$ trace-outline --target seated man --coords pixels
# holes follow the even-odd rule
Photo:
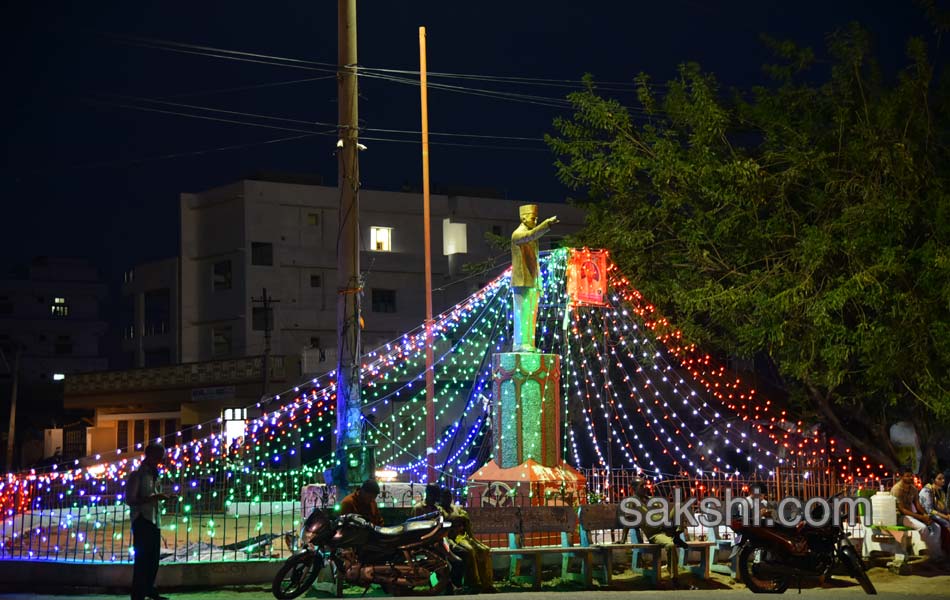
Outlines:
[[[439,502],[441,491],[441,487],[435,484],[427,484],[425,490],[425,495],[423,503],[414,507],[412,513],[414,517],[418,517],[424,515],[435,512],[445,516],[445,514],[439,506]]]
[[[453,525],[448,537],[467,553],[462,556],[465,561],[466,579],[469,586],[474,592],[494,593],[492,563],[490,553],[490,547],[475,538],[472,532],[471,521],[467,512],[457,504],[453,504],[451,491],[443,488],[439,506],[447,513]]]
[[[458,589],[462,587],[466,566],[472,559],[467,549],[459,546],[451,534],[446,536],[451,553],[448,558],[452,571],[451,575],[453,586]],[[438,484],[427,484],[425,494],[424,503],[414,508],[413,515],[418,516],[424,515],[434,512],[439,513],[448,523],[450,514],[440,505],[442,489]]]
[[[674,587],[678,587],[679,563],[677,547],[688,547],[681,537],[682,531],[672,523],[674,512],[674,507],[670,507],[670,514],[665,519],[654,510],[652,505],[648,505],[647,493],[645,483],[639,479],[634,482],[634,494],[642,501],[637,507],[643,515],[643,520],[639,528],[648,543],[661,545],[666,556],[668,570]],[[660,578],[660,571],[657,567],[657,577]]]
[[[347,496],[340,502],[339,509],[339,515],[352,514],[358,514],[374,525],[383,525],[383,520],[379,511],[376,499],[380,492],[380,488],[378,484],[375,480],[367,480],[355,491]]]
[[[928,558],[942,558],[942,553],[940,548],[939,527],[933,529],[929,527],[932,522],[931,518],[919,504],[918,490],[914,482],[914,473],[911,468],[906,467],[901,470],[901,478],[893,487],[890,493],[896,497],[896,506],[899,517],[899,524],[917,531],[926,546]]]

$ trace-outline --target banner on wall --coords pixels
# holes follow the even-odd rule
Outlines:
[[[607,251],[586,249],[572,249],[568,264],[567,289],[572,305],[605,306],[607,289]]]

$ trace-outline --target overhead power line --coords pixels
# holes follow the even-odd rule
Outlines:
[[[266,124],[227,118],[196,114],[172,110],[97,99],[85,99],[92,104],[179,116],[232,124],[295,132],[311,135],[336,137],[337,133],[335,129],[327,131],[314,131],[291,127]],[[539,152],[548,152],[548,149],[522,147],[499,144],[468,144],[456,142],[430,142],[431,145],[480,149],[503,150],[513,150]],[[360,136],[360,140],[400,143],[421,144],[421,140],[401,139],[371,136]],[[494,139],[505,139],[499,136]]]
[[[115,96],[123,100],[144,102],[177,107],[260,119],[281,121],[303,125],[311,125],[327,127],[337,127],[333,123],[314,121],[229,110],[199,105],[173,102],[165,100],[130,96]],[[430,132],[430,135],[440,136],[512,141],[522,141],[543,142],[542,136],[530,137],[476,134],[452,132]],[[399,134],[416,135],[422,133],[417,130],[411,130],[376,128],[362,128],[361,132],[395,133]],[[122,103],[120,106],[124,108],[131,108],[135,106]],[[199,116],[183,113],[171,113],[186,116]],[[145,111],[150,107],[140,107]]]
[[[336,64],[264,54],[232,50],[200,45],[130,36],[110,35],[112,39],[131,45],[175,52],[232,60],[334,73],[340,71]],[[457,73],[431,72],[426,75],[431,78],[453,78],[547,86],[582,89],[585,85],[582,80],[556,79]],[[380,68],[356,65],[359,76],[374,76],[385,80],[385,73],[418,74],[418,71]],[[609,91],[630,92],[638,85],[632,82],[594,82],[598,89]],[[534,100],[569,104],[565,99],[545,96],[535,96]],[[474,90],[475,95],[491,94],[494,90]],[[531,96],[508,92],[496,92],[513,96],[521,96],[528,100]],[[629,89],[618,89],[605,86],[629,86]],[[430,86],[449,85],[430,82]],[[464,86],[449,86],[455,89],[465,89]],[[650,87],[659,87],[661,84],[650,84]]]
[[[201,90],[190,92],[185,92],[162,97],[165,99],[169,99],[210,95],[275,87],[326,80],[331,79],[335,79],[337,75],[328,75],[324,76],[283,81],[232,87],[207,90]]]

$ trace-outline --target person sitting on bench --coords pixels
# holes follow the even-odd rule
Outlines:
[[[900,518],[899,523],[918,532],[927,549],[928,558],[942,558],[939,539],[939,525],[933,524],[932,518],[920,507],[918,490],[914,482],[915,472],[909,467],[901,469],[901,478],[893,487],[890,493],[896,497],[896,507]]]
[[[635,495],[642,501],[635,506],[643,514],[642,524],[638,527],[648,543],[660,545],[667,559],[667,565],[673,586],[678,588],[679,564],[677,547],[688,548],[688,544],[682,538],[682,528],[670,524],[674,515],[673,508],[665,523],[662,516],[651,510],[645,483],[642,479],[636,479],[633,484]],[[657,566],[657,578],[660,578],[660,571]]]

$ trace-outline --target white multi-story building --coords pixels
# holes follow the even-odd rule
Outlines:
[[[259,178],[243,180],[204,192],[181,194],[181,362],[192,362],[263,354],[266,326],[272,329],[271,352],[288,357],[303,355],[303,373],[317,372],[336,362],[337,241],[339,189],[290,178]],[[421,324],[425,317],[423,199],[419,193],[361,190],[360,195],[361,271],[364,275],[362,305],[364,350],[380,345]],[[495,198],[434,194],[431,199],[433,303],[435,315],[469,296],[511,260],[507,248],[492,247],[486,240],[486,232],[507,239],[518,224],[518,202]],[[560,221],[541,242],[542,249],[555,247],[563,235],[578,230],[583,223],[582,211],[564,204],[538,203],[541,218],[557,214]],[[483,262],[496,256],[499,268],[473,277],[462,270],[464,264]],[[260,299],[265,289],[273,300],[267,313]]]

